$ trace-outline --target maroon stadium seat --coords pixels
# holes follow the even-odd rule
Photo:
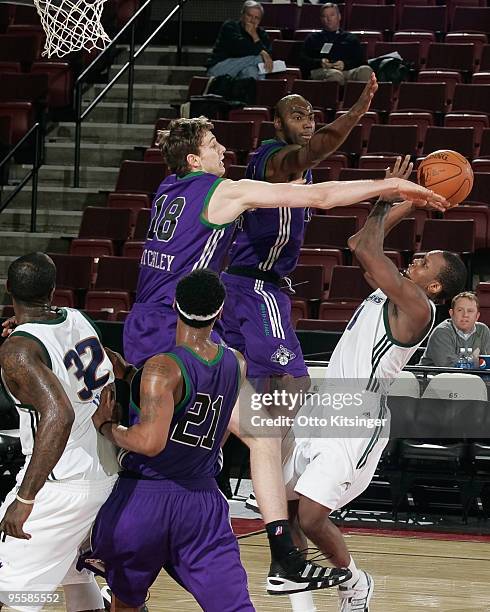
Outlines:
[[[446,127],[432,126],[427,129],[423,150],[423,154],[426,155],[434,151],[444,149],[454,149],[467,158],[472,159],[475,153],[474,146],[474,128],[470,127]]]
[[[352,300],[361,301],[370,294],[372,290],[364,277],[364,274],[361,268],[356,266],[335,266],[332,271],[332,275],[328,295],[328,301],[341,301]]]
[[[347,239],[359,230],[357,217],[336,216],[326,215],[313,215],[307,226],[304,243],[305,247],[326,248],[334,248],[347,249]]]
[[[376,125],[372,126],[368,142],[367,153],[396,154],[403,154],[416,155],[417,151],[418,138],[417,127],[413,125]]]
[[[124,192],[133,192],[150,194],[154,194],[165,177],[167,173],[167,166],[163,163],[126,160],[122,162],[117,181],[115,191]]]

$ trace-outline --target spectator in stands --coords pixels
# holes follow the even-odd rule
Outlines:
[[[243,5],[239,21],[230,20],[225,22],[221,28],[211,56],[208,61],[208,76],[214,76],[229,75],[233,77],[243,78],[252,77],[257,79],[265,78],[265,74],[260,74],[258,65],[263,62],[266,72],[271,72],[273,65],[271,54],[271,46],[269,38],[265,30],[259,27],[260,22],[264,14],[264,10],[261,4],[253,0],[246,0]]]
[[[351,33],[340,29],[341,15],[337,4],[328,2],[321,8],[321,21],[323,28],[320,32],[311,33],[305,40],[302,51],[301,61],[303,72],[312,79],[321,80],[333,80],[339,82],[342,86],[347,80],[360,81],[368,81],[373,69],[364,63],[363,50],[357,37]]]
[[[428,341],[426,349],[419,363],[424,366],[453,367],[459,359],[461,347],[473,349],[473,356],[475,360],[480,354],[490,354],[490,331],[487,325],[478,321],[480,315],[478,298],[475,293],[467,291],[458,294],[453,298],[449,312],[450,318],[439,324],[433,331]]]

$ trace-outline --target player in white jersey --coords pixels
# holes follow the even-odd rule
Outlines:
[[[318,383],[324,399],[337,397],[339,410],[329,411],[329,419],[318,427],[319,420],[310,417],[327,414],[325,408],[318,409],[317,397],[309,402],[298,412],[292,432],[284,446],[284,474],[290,505],[291,522],[295,526],[298,539],[304,534],[326,555],[332,565],[350,568],[353,577],[339,587],[339,609],[343,612],[367,612],[374,583],[369,573],[357,569],[341,533],[329,518],[331,512],[344,506],[361,494],[369,485],[389,436],[389,414],[385,401],[389,386],[430,331],[434,322],[435,307],[433,301],[449,299],[463,289],[466,278],[466,268],[458,256],[450,252],[433,251],[414,261],[403,275],[383,252],[384,235],[419,204],[407,201],[392,206],[391,202],[379,200],[374,206],[363,228],[347,242],[364,270],[366,279],[375,290],[359,307],[354,314],[333,353],[327,371],[327,379]],[[293,608],[307,612],[315,610],[311,593],[300,593],[292,598]],[[403,162],[399,158],[393,171],[397,174],[410,174],[411,167],[408,156]],[[343,416],[353,419],[350,423],[341,420]]]
[[[78,547],[86,537],[98,510],[108,497],[116,477],[116,465],[112,447],[107,447],[93,425],[92,416],[114,380],[113,369],[94,328],[80,312],[72,309],[55,309],[50,307],[55,285],[56,269],[52,260],[43,253],[32,253],[16,259],[9,267],[7,289],[12,296],[17,326],[0,348],[0,364],[2,380],[20,415],[20,435],[25,464],[17,476],[17,483],[0,508],[0,602],[15,610],[40,610],[44,603],[56,602],[58,594],[53,592],[63,583],[67,610],[71,612],[82,610],[101,610],[105,607],[92,573],[76,571],[74,564],[78,556]]]

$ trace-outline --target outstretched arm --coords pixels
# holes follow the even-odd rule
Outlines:
[[[367,83],[360,97],[348,112],[315,132],[308,143],[303,146],[291,145],[284,147],[272,156],[267,164],[267,180],[274,182],[287,182],[291,175],[296,175],[313,167],[337,150],[339,146],[343,143],[353,128],[369,109],[371,101],[378,88],[374,73]]]
[[[220,225],[232,222],[246,210],[256,208],[303,207],[312,207],[326,209],[338,206],[345,206],[378,196],[385,198],[399,198],[403,200],[415,200],[423,203],[428,202],[434,206],[443,210],[447,207],[447,202],[440,196],[427,189],[409,181],[397,178],[379,180],[347,181],[335,181],[310,185],[300,185],[292,183],[279,183],[273,184],[245,179],[238,181],[225,180],[220,183],[212,195],[207,211],[208,222]]]
[[[69,437],[74,419],[73,408],[59,380],[48,366],[42,350],[38,343],[26,337],[13,336],[5,342],[0,353],[0,363],[6,384],[10,390],[20,402],[40,415],[40,419],[34,443],[32,456],[18,492],[18,497],[28,501],[35,500],[36,495],[45,483],[49,475],[61,457]],[[30,535],[23,531],[23,525],[32,510],[33,504],[27,504],[16,500],[9,507],[0,525],[0,533],[23,539],[29,539]]]
[[[113,421],[114,397],[108,397],[93,416],[94,423],[101,433],[119,447],[149,456],[154,456],[160,453],[166,446],[175,405],[179,402],[182,394],[183,382],[181,370],[171,358],[165,355],[157,355],[146,362],[143,371],[140,386],[140,414],[138,423],[128,428]]]

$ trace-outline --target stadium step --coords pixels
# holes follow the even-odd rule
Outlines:
[[[64,235],[69,234],[78,234],[82,216],[82,211],[72,211],[43,209],[37,212],[37,232],[58,232]],[[25,208],[11,209],[9,206],[2,214],[2,229],[6,231],[25,232],[30,231],[30,226],[31,212],[30,208]]]
[[[166,85],[151,83],[135,83],[133,90],[134,100],[144,102],[179,103],[184,102],[187,98],[187,85]],[[115,84],[112,89],[107,92],[104,99],[106,101],[127,101],[127,86],[123,84]],[[104,84],[95,84],[83,96],[84,101],[91,101],[102,92],[105,86]]]
[[[154,103],[136,101],[133,107],[133,123],[138,124],[154,124],[159,117],[176,117],[178,114],[175,107],[170,104],[166,104],[159,102]],[[126,123],[127,114],[127,106],[126,102],[120,101],[116,102],[112,101],[102,102],[89,114],[84,126],[91,122],[114,122],[114,124]],[[85,101],[83,108],[88,106],[89,102]]]
[[[154,128],[154,122],[147,124],[132,124],[105,122],[103,123],[91,122],[89,121],[82,124],[82,142],[122,144],[129,144],[135,147],[135,143],[146,147],[150,146]],[[73,146],[75,135],[75,123],[71,122],[61,122],[52,130],[48,136],[48,142],[69,142]]]
[[[202,66],[182,66],[160,65],[137,65],[135,68],[135,83],[150,82],[156,82],[163,84],[184,85],[187,87],[193,76],[206,76],[206,68]],[[122,67],[122,64],[116,64],[109,70],[109,78],[112,79]],[[120,78],[119,83],[127,83],[127,73]]]
[[[138,65],[177,65],[177,52],[175,46],[149,46],[138,58]],[[212,51],[212,47],[190,46],[185,46],[182,50],[182,65],[193,66],[205,66],[206,62]],[[123,64],[128,60],[129,50],[129,46],[120,45],[120,54],[117,58],[117,63]]]
[[[67,252],[69,249],[70,242],[74,234],[61,236],[59,233],[45,232],[39,232],[33,233],[22,231],[0,231],[0,255],[24,254],[36,251],[49,252]]]
[[[108,190],[100,190],[96,188],[79,188],[75,189],[66,187],[56,186],[47,186],[40,184],[38,191],[38,211],[40,212],[44,209],[50,209],[72,211],[83,210],[87,205],[100,206],[105,206],[107,199],[107,194]],[[28,208],[31,206],[31,184],[25,186],[9,205],[6,210]],[[3,186],[1,195],[5,196],[14,190],[14,186]]]
[[[87,143],[82,140],[81,151],[81,162],[85,165],[97,165],[113,167],[119,167],[122,161],[127,159],[138,160],[143,160],[143,153],[141,149],[135,149],[136,143],[133,146],[127,145],[100,143]],[[46,164],[63,165],[72,165],[74,160],[74,147],[73,143],[65,142],[46,143]]]
[[[109,167],[87,166],[81,166],[80,171],[80,187],[89,187],[107,190],[114,190],[119,172],[119,166]],[[39,180],[42,185],[53,185],[58,186],[71,187],[73,183],[73,169],[72,165],[46,165],[41,166],[39,174]],[[20,166],[14,166],[10,169],[9,180],[11,184],[22,179],[29,170],[31,166],[25,165]]]

